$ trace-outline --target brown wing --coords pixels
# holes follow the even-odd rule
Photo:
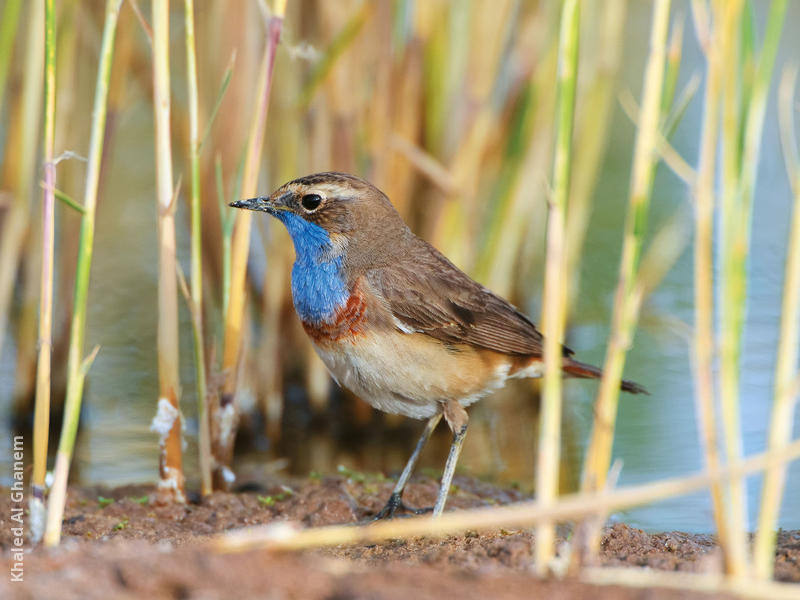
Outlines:
[[[401,260],[390,265],[368,271],[365,276],[373,288],[384,300],[385,305],[403,329],[421,332],[448,343],[463,343],[507,354],[541,356],[543,352],[543,337],[532,322],[509,303],[476,282],[456,267],[433,247],[418,238],[412,250]],[[564,348],[565,355],[573,354],[569,349]]]

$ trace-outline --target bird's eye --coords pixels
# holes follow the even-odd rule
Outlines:
[[[315,211],[320,205],[322,201],[321,195],[316,194],[306,194],[301,199],[301,205],[306,211],[311,212]]]

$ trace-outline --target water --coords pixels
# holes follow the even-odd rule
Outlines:
[[[117,137],[138,143],[115,144],[97,219],[97,235],[88,313],[87,352],[97,343],[101,346],[87,387],[86,409],[76,457],[76,471],[83,482],[114,485],[157,478],[157,438],[149,429],[157,395],[155,346],[157,258],[152,141],[148,99],[139,97],[119,119]],[[688,248],[644,307],[640,327],[626,365],[626,377],[647,385],[651,397],[622,396],[613,456],[623,462],[619,486],[696,473],[703,465],[698,439],[689,351],[692,316],[692,254]],[[770,409],[791,196],[778,141],[774,88],[768,106],[754,209],[747,320],[741,387],[744,454],[758,453],[764,448]],[[619,240],[627,194],[634,129],[620,108],[615,110],[610,147],[596,192],[597,198],[582,269],[583,291],[571,323],[569,345],[587,362],[602,364],[619,256]],[[529,487],[533,479],[536,407],[524,382],[475,406],[461,464],[463,472]],[[242,466],[248,472],[277,468],[266,456],[292,455],[294,470],[334,471],[337,464],[366,469],[399,469],[405,461],[415,430],[410,426],[398,441],[377,439],[339,444],[324,432],[305,430],[297,441],[306,454],[294,456],[298,447],[286,444],[280,452],[251,454]],[[615,517],[649,530],[711,531],[714,527],[708,494],[704,492],[624,512]],[[590,430],[595,382],[568,381],[564,429],[567,484],[573,483]],[[682,210],[691,225],[691,204],[685,186],[662,165],[656,180],[651,222],[654,231],[676,210]],[[702,88],[673,141],[691,164],[696,163]],[[189,317],[181,305],[183,404],[186,415],[194,415]],[[790,468],[780,526],[800,529],[800,463]],[[645,3],[632,3],[625,49],[645,49],[649,20]],[[0,360],[0,409],[8,416],[14,376],[13,342],[10,338]],[[623,85],[639,96],[645,51],[625,51]],[[704,65],[688,23],[680,87]],[[436,438],[422,459],[423,466],[441,470],[448,440],[446,434]],[[787,30],[781,44],[777,66],[800,55],[800,39]],[[755,526],[760,477],[748,479],[750,526]],[[0,460],[0,483],[9,483],[8,437],[3,435]],[[196,474],[193,423],[188,424],[187,472]],[[530,281],[533,299],[528,310],[538,321],[540,281]],[[178,233],[184,271],[188,272],[186,227]],[[800,22],[800,4],[790,3],[786,23]],[[794,436],[800,435],[800,413],[795,417]]]

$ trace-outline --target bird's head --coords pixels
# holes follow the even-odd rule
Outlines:
[[[385,195],[369,182],[348,174],[333,172],[326,172],[306,176],[284,184],[270,195],[229,203],[233,207],[266,212],[283,222],[292,237],[298,258],[319,258],[320,250],[327,256],[343,254],[345,250],[356,257],[377,247],[386,246],[387,237],[408,231],[404,223]]]

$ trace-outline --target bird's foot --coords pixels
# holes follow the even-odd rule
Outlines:
[[[432,512],[433,507],[421,508],[416,508],[410,507],[404,504],[400,493],[393,492],[389,498],[385,506],[373,517],[373,521],[393,518],[398,511],[411,513],[415,515],[420,515]]]

